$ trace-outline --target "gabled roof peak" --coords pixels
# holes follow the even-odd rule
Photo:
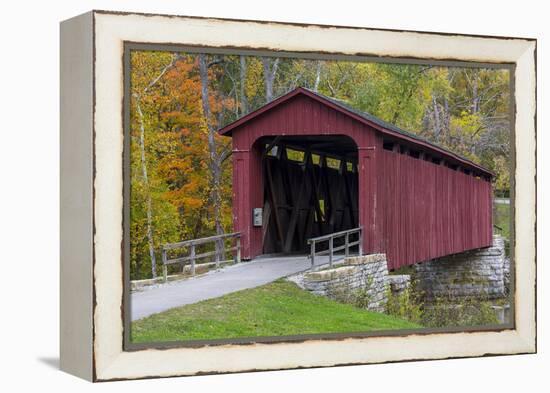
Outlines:
[[[474,168],[492,177],[495,175],[492,172],[469,160],[433,143],[428,140],[408,131],[402,129],[379,118],[367,112],[358,110],[347,103],[341,100],[329,97],[309,89],[302,87],[298,87],[276,98],[270,102],[259,108],[226,125],[217,131],[222,135],[229,136],[242,125],[299,95],[304,95],[348,116],[379,131],[393,138],[403,140],[410,144],[418,146],[419,149],[426,150],[440,155]]]

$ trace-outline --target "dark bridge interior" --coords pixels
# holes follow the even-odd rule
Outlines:
[[[309,251],[307,240],[314,237],[354,228],[358,226],[358,194],[357,147],[352,139],[346,136],[333,135],[329,136],[288,136],[264,137],[259,142],[263,148],[262,159],[264,186],[264,203],[262,215],[263,254],[279,253],[297,253]]]

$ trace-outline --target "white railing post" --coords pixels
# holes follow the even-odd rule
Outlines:
[[[363,249],[362,227],[350,229],[316,237],[308,239],[308,243],[311,249],[310,254],[312,268],[315,263],[315,258],[317,253],[316,248],[316,244],[317,242],[321,243],[328,242],[328,248],[318,252],[319,255],[324,255],[328,254],[330,267],[332,267],[335,261],[335,252],[338,251],[345,250],[345,258],[349,257],[350,253],[350,248],[353,246],[358,246],[359,255],[362,255]],[[344,244],[334,248],[334,239],[340,239],[344,237]],[[350,241],[350,236],[358,233],[358,237],[357,241]]]
[[[329,266],[332,267],[333,263],[333,243],[334,237],[331,236],[329,239]]]
[[[236,255],[237,263],[241,263],[241,240],[240,235],[237,235],[236,240]]]
[[[162,255],[163,271],[163,279],[166,284],[167,281],[167,263],[166,265],[167,259],[167,252],[163,247],[162,251]]]
[[[191,271],[191,275],[194,276],[195,274],[195,254],[196,256],[195,248],[195,244],[193,244],[189,247],[191,247],[190,252],[190,257]]]
[[[221,259],[225,262],[226,251],[236,250],[235,259],[237,263],[241,263],[241,241],[239,232],[219,235],[173,243],[163,244],[162,249],[163,276],[166,283],[167,279],[167,266],[171,264],[182,264],[182,272],[185,272],[185,262],[190,261],[190,270],[192,275],[196,275],[196,265],[198,260],[209,257],[210,262],[208,262],[209,267],[215,263],[216,269],[221,266]],[[189,251],[189,255],[182,257],[168,258],[167,251],[172,250],[180,249],[186,247]],[[201,253],[197,253],[197,246],[212,243],[215,245],[215,250]],[[236,246],[231,246],[227,250],[225,240],[233,241],[236,237]],[[215,262],[211,260],[213,255]]]
[[[220,247],[220,260],[224,261],[226,258],[225,242],[226,238],[225,237],[221,237],[219,241]],[[230,238],[229,240],[231,240]]]
[[[220,247],[220,243],[221,242],[217,241],[215,243],[215,258],[216,268],[219,268],[220,264],[220,254],[221,252]]]

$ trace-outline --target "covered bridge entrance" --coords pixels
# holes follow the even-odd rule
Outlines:
[[[291,136],[263,137],[258,142],[262,151],[263,206],[262,213],[262,235],[263,253],[287,253],[308,251],[307,239],[358,227],[358,203],[357,148],[353,140],[346,136],[324,136]]]
[[[468,250],[491,246],[492,240],[492,200],[491,183],[492,173],[470,161],[370,115],[356,110],[339,101],[302,88],[297,88],[221,129],[220,134],[233,137],[233,216],[234,230],[242,234],[242,258],[251,259],[260,254],[302,252],[306,251],[308,238],[361,226],[364,253],[386,253],[390,269]]]

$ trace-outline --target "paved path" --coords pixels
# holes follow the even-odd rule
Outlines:
[[[146,289],[131,294],[131,311],[132,321],[176,307],[194,303],[204,300],[219,297],[229,293],[266,284],[287,276],[306,270],[310,268],[310,262],[306,256],[296,256],[292,257],[259,258],[252,261],[230,266],[189,279],[171,282]],[[316,263],[326,263],[327,257],[316,257]]]

